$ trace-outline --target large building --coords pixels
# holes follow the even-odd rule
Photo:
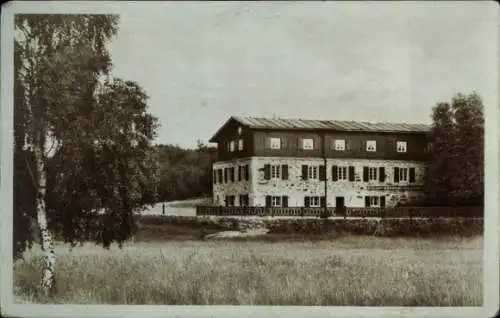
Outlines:
[[[392,206],[418,199],[422,194],[423,177],[425,172],[428,146],[427,138],[429,127],[423,124],[375,123],[341,121],[240,117],[231,117],[215,134],[209,141],[217,144],[217,160],[213,165],[213,201],[215,205],[236,206],[325,207],[377,207]]]

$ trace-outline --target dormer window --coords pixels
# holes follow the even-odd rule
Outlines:
[[[366,143],[366,151],[371,152],[376,152],[376,141],[374,140],[368,140]]]
[[[243,139],[239,139],[238,142],[238,150],[241,151],[243,150]]]
[[[312,138],[303,138],[302,141],[302,149],[307,150],[313,150],[314,146],[314,142]]]
[[[235,142],[233,141],[232,140],[229,144],[229,150],[230,152],[234,152],[235,150]]]

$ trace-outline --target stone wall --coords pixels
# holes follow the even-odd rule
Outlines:
[[[419,191],[409,190],[400,191],[394,189],[388,190],[372,190],[368,188],[375,186],[394,186],[400,190],[411,183],[402,181],[394,184],[393,167],[404,168],[415,167],[415,182],[411,185],[422,185],[425,169],[425,164],[418,162],[414,162],[390,160],[377,160],[327,159],[327,206],[335,207],[335,197],[345,197],[345,206],[352,207],[365,207],[365,196],[386,196],[386,206],[390,207],[399,203],[406,203],[412,200],[417,200],[423,194]],[[324,165],[324,160],[320,158],[295,158],[273,157],[251,157],[252,194],[250,199],[254,206],[265,206],[265,196],[288,196],[288,206],[304,206],[304,196],[325,196],[324,182],[318,179],[301,180],[301,165]],[[264,180],[264,164],[288,165],[289,175],[288,180],[276,179]],[[342,166],[355,166],[355,182],[345,180],[337,181],[332,181],[332,169],[333,165]],[[385,167],[386,180],[382,182],[378,181],[363,182],[363,170],[364,166],[373,167]]]
[[[202,233],[213,233],[228,230],[244,231],[259,228],[265,228],[269,230],[268,234],[300,234],[311,235],[335,233],[341,233],[357,235],[368,235],[392,237],[397,236],[428,236],[451,235],[467,236],[482,235],[484,230],[484,218],[430,218],[408,219],[330,219],[326,220],[290,218],[285,219],[273,218],[249,218],[227,217],[193,217],[171,216],[144,216],[139,218],[139,232],[155,231],[161,235],[165,234],[159,229],[164,228],[174,231],[169,225],[175,226],[175,232],[182,232],[182,228],[191,230],[198,229]],[[176,233],[169,233],[170,237]]]

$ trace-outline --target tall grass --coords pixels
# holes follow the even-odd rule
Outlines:
[[[53,299],[48,300],[39,298],[36,293],[36,284],[40,276],[40,260],[37,252],[30,253],[26,260],[16,263],[14,268],[15,292],[19,299],[32,302],[103,304],[151,304],[192,305],[207,304],[260,305],[426,306],[480,306],[482,302],[482,253],[480,240],[452,240],[445,242],[419,241],[415,239],[399,239],[395,247],[386,246],[390,239],[381,239],[379,249],[374,242],[379,238],[342,238],[338,244],[334,241],[265,243],[259,242],[169,242],[161,244],[147,243],[130,244],[122,250],[113,247],[110,251],[87,246],[70,251],[59,247],[57,292]]]

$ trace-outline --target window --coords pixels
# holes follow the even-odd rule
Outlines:
[[[334,141],[334,149],[337,151],[344,151],[345,149],[345,140],[342,140],[338,139]]]
[[[397,152],[399,153],[403,153],[407,152],[407,142],[405,141],[397,141]]]
[[[385,207],[385,196],[366,196],[365,199],[365,206],[368,207]]]
[[[235,196],[233,195],[229,195],[231,196],[226,196],[226,201],[225,199],[226,206],[235,206]]]
[[[369,206],[372,207],[379,207],[379,197],[375,196],[370,196],[369,199]]]
[[[273,149],[280,149],[281,147],[281,139],[279,138],[271,137],[270,140],[270,148]]]
[[[374,140],[368,140],[366,143],[366,151],[373,152],[377,151],[376,150],[376,141]]]
[[[318,179],[318,167],[316,166],[308,166],[308,179]]]
[[[433,144],[432,142],[428,142],[427,145],[426,150],[427,152],[431,152],[433,149]]]
[[[340,180],[347,180],[347,167],[337,167],[337,179]]]
[[[314,144],[313,139],[309,138],[306,138],[302,139],[302,149],[307,150],[313,150],[314,147],[313,146]]]
[[[408,168],[400,168],[399,171],[399,181],[408,181]]]
[[[238,150],[241,151],[243,150],[243,139],[239,139],[238,144]]]
[[[234,152],[235,150],[235,142],[233,141],[231,141],[229,145],[229,148],[230,152]]]
[[[369,175],[368,173],[369,179],[370,181],[377,180],[377,168],[375,167],[370,167],[369,170]]]
[[[245,195],[240,195],[239,198],[240,206],[248,206],[249,204],[249,195],[247,194]]]
[[[319,207],[320,205],[320,200],[318,196],[311,196],[313,197],[309,197],[309,206],[312,207]]]
[[[271,165],[271,178],[274,179],[280,179],[281,166],[279,165]]]
[[[272,196],[271,199],[271,205],[274,207],[280,207],[282,205],[282,201],[280,200],[283,199],[279,196]]]
[[[308,196],[304,197],[304,206],[307,207],[322,207],[326,206],[326,197],[324,196]]]

